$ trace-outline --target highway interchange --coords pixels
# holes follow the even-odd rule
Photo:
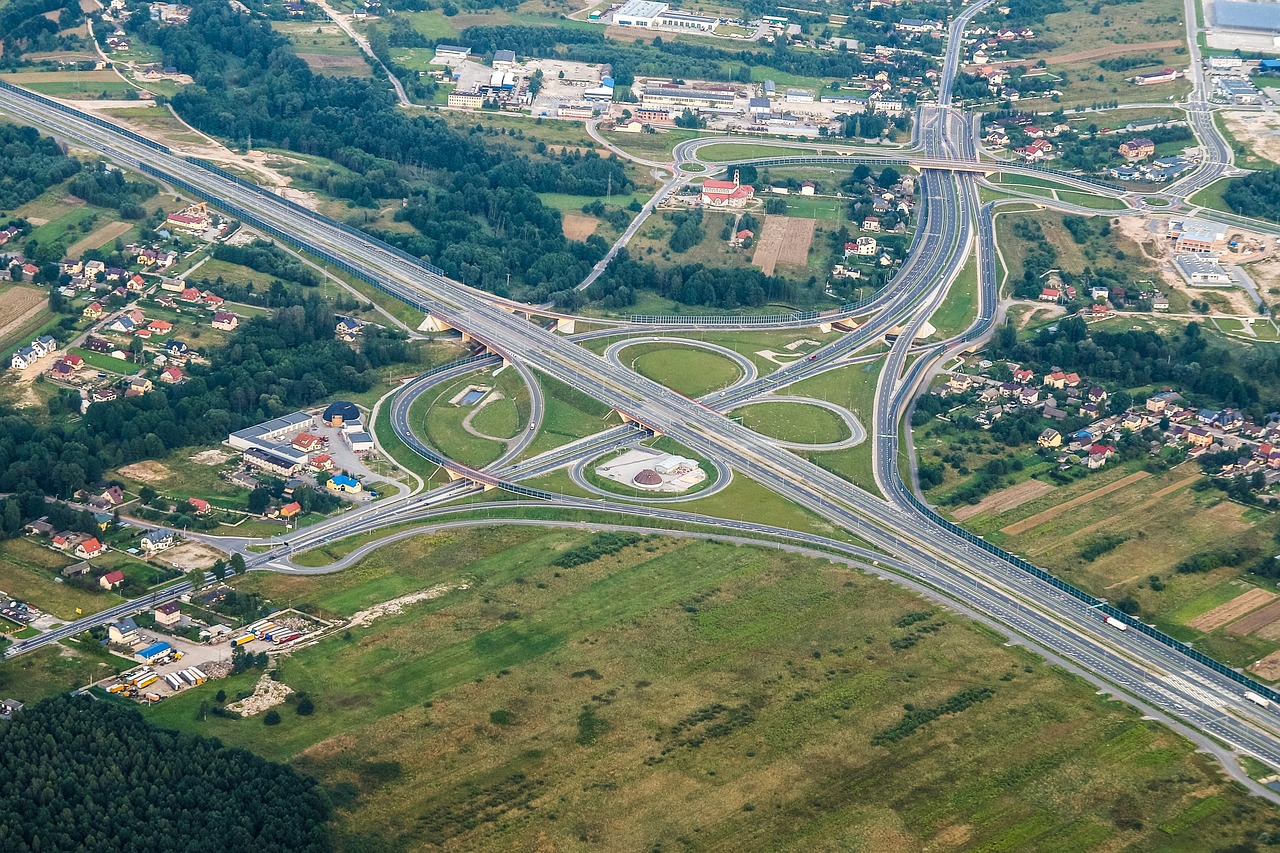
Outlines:
[[[387,400],[395,432],[410,448],[450,471],[453,483],[369,506],[265,543],[279,546],[263,554],[246,550],[255,540],[222,541],[257,569],[296,572],[340,571],[386,539],[370,542],[333,565],[310,570],[290,562],[290,555],[328,542],[410,523],[420,526],[394,533],[395,538],[442,524],[565,523],[520,516],[568,510],[632,519],[636,528],[680,525],[829,554],[912,587],[986,622],[1173,725],[1221,759],[1228,772],[1278,802],[1280,796],[1247,781],[1229,753],[1247,754],[1280,769],[1280,715],[1243,699],[1244,689],[1278,695],[1159,637],[1132,619],[1124,633],[1102,624],[1100,612],[1115,612],[1044,578],[940,520],[922,505],[902,476],[901,430],[916,393],[941,363],[984,338],[996,321],[998,302],[991,204],[979,204],[978,187],[984,172],[1015,169],[979,160],[974,121],[950,105],[950,84],[959,65],[962,27],[990,1],[975,3],[952,22],[938,105],[919,109],[913,147],[903,151],[848,149],[866,162],[913,164],[921,169],[921,211],[910,255],[893,281],[869,302],[820,320],[857,315],[859,325],[808,357],[760,377],[752,365],[738,382],[701,400],[692,400],[634,373],[617,354],[628,344],[613,344],[601,358],[580,345],[592,337],[662,330],[625,323],[585,335],[561,336],[511,312],[512,306],[450,280],[372,238],[94,120],[11,86],[0,87],[0,108],[13,117],[156,177],[367,280],[483,344],[486,353],[431,372]],[[533,489],[520,483],[561,468],[574,468],[658,431],[714,464],[718,481],[743,475],[793,501],[844,534],[826,536],[615,498],[579,498]],[[875,479],[883,498],[858,488],[724,415],[749,402],[770,398],[801,379],[849,366],[896,327],[904,327],[884,357],[867,437],[872,442]],[[420,439],[410,423],[411,403],[430,388],[503,363],[520,372],[531,393],[532,426],[483,472],[448,460]],[[630,422],[519,462],[538,433],[544,409],[535,372],[557,379],[623,413]],[[1214,125],[1200,74],[1186,108],[1205,155],[1200,169],[1164,192],[1166,199],[1185,208],[1187,196],[1232,170],[1231,152]],[[916,344],[916,332],[938,309],[965,264],[976,255],[979,275],[978,316],[964,333],[928,346]],[[130,602],[6,650],[16,655],[188,590],[185,582],[140,602]],[[695,179],[685,165],[699,162],[698,151],[716,139],[678,145],[660,196]],[[459,502],[494,487],[518,497],[476,505]],[[696,318],[664,325],[664,329],[698,328]],[[1196,48],[1193,8],[1188,13],[1189,43]],[[835,158],[797,155],[795,162],[826,162]],[[773,325],[815,325],[810,318]],[[652,200],[622,242],[653,208]]]

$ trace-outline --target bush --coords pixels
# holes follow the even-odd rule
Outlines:
[[[264,715],[263,722],[265,726],[273,726],[278,725],[281,721],[281,716],[275,709],[271,709]]]
[[[298,716],[311,716],[314,712],[314,704],[311,698],[307,694],[302,694],[299,698],[296,705],[295,711]]]

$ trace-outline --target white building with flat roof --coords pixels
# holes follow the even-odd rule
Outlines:
[[[655,25],[660,27],[708,32],[714,31],[719,22],[718,18],[676,11],[668,10],[657,16],[655,20]]]
[[[641,27],[648,28],[655,27],[658,17],[669,10],[669,4],[652,0],[629,0],[623,6],[613,13],[612,23],[621,26]]]

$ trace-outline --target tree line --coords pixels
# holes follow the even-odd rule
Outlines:
[[[40,135],[34,128],[0,123],[0,209],[15,208],[35,198],[47,189],[66,180],[76,174],[81,168],[80,161],[66,155],[54,139]],[[3,29],[3,14],[0,14],[0,29]]]
[[[269,762],[247,751],[223,746],[218,740],[161,730],[150,725],[135,709],[83,696],[50,698],[24,710],[8,725],[0,727],[0,772],[7,781],[0,794],[0,844],[12,851],[162,851],[276,850],[316,853],[330,849],[328,801],[315,782],[285,765]]]

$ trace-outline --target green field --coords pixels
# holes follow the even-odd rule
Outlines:
[[[314,699],[315,715],[301,718],[286,704],[279,726],[195,714],[218,688],[233,695],[258,677],[253,673],[190,690],[145,711],[160,725],[214,736],[293,763],[335,791],[338,849],[574,849],[649,850],[675,838],[696,839],[695,849],[989,849],[1092,849],[1111,841],[1142,850],[1207,850],[1255,832],[1270,815],[1223,779],[1190,743],[982,629],[880,581],[810,558],[732,545],[650,538],[573,569],[552,565],[559,554],[590,540],[590,534],[492,527],[404,541],[365,560],[356,571],[325,579],[255,575],[237,581],[281,603],[311,605],[341,616],[395,596],[438,585],[446,593],[282,659],[279,679]],[[951,700],[953,713],[911,718],[908,710],[937,708]],[[874,848],[844,843],[875,838]]]
[[[0,689],[7,698],[14,698],[29,704],[41,699],[75,690],[87,684],[115,674],[133,665],[129,661],[115,656],[98,646],[97,642],[85,636],[53,644],[0,663]]]
[[[0,541],[0,590],[12,597],[25,601],[58,618],[70,621],[81,615],[94,613],[120,602],[121,596],[96,588],[92,591],[84,590],[65,582],[59,574],[62,568],[76,561],[69,557],[41,546],[26,538]]]
[[[870,424],[874,409],[875,390],[883,362],[878,360],[868,365],[855,365],[821,374],[794,384],[789,389],[790,394],[827,400],[848,409],[865,425]],[[808,460],[874,494],[879,495],[879,490],[874,481],[872,462],[872,443],[868,441],[846,450],[805,453]]]
[[[1188,200],[1190,204],[1225,212],[1233,212],[1225,200],[1224,193],[1232,179],[1224,178],[1215,182],[1193,194]]]
[[[456,381],[433,388],[415,400],[410,408],[409,419],[411,429],[430,446],[451,460],[475,467],[484,467],[500,457],[505,449],[505,443],[483,439],[468,432],[462,426],[463,421],[476,410],[473,406],[455,405],[450,401],[471,385],[488,385],[497,387],[492,377],[486,373],[470,375]]]
[[[619,358],[642,375],[688,397],[697,398],[730,385],[742,377],[742,369],[725,357],[713,352],[685,346],[653,343],[636,345],[619,352]]]
[[[977,317],[979,283],[976,257],[970,257],[950,287],[941,305],[929,319],[936,330],[935,337],[946,339],[959,334],[968,328]]]
[[[822,407],[790,402],[770,402],[766,401],[734,410],[732,416],[736,419],[740,418],[743,425],[766,436],[788,442],[814,444],[839,442],[851,436],[848,427],[836,413]]]
[[[195,461],[192,457],[210,448],[196,446],[176,449],[163,459],[135,463],[116,470],[113,475],[122,480],[130,491],[135,492],[144,485],[149,485],[161,494],[174,499],[198,497],[227,506],[241,506],[248,493],[244,488],[234,485],[223,479],[221,475],[238,467],[239,459],[237,453],[224,449],[228,460],[214,465],[203,464]]]

